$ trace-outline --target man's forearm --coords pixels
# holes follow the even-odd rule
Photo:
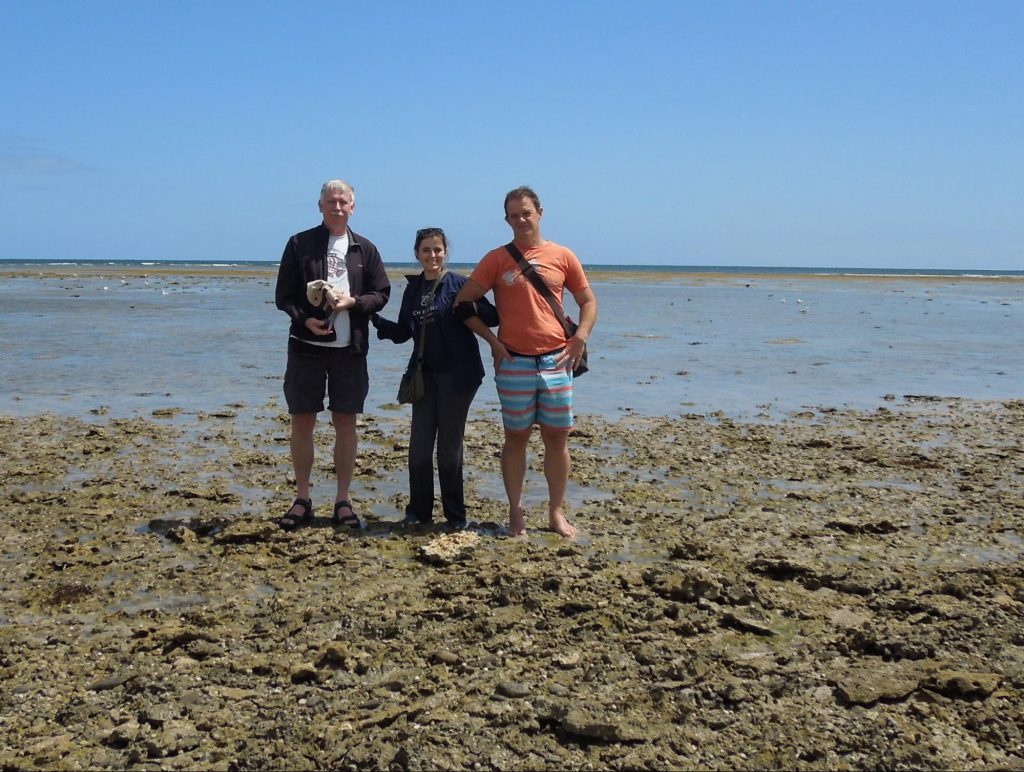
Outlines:
[[[580,338],[585,341],[588,339],[597,319],[597,304],[596,299],[592,299],[586,301],[579,306],[580,318],[575,336]]]
[[[489,327],[481,320],[479,316],[474,315],[464,320],[464,324],[473,332],[492,346],[499,342],[497,337]]]

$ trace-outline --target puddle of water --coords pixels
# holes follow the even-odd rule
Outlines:
[[[1012,564],[1024,560],[1024,550],[1020,537],[1016,537],[1008,546],[984,545],[948,545],[936,550],[925,556],[918,558],[917,562],[924,566],[947,565],[951,564],[961,566],[967,564],[991,563],[1002,564]]]
[[[775,489],[791,491],[819,491],[826,488],[826,484],[794,480],[772,479],[759,478],[757,481],[760,485]]]
[[[1000,537],[1014,547],[1020,548],[1024,548],[1024,539],[1018,534],[1009,531],[1000,533]]]
[[[260,583],[246,587],[243,593],[246,598],[250,600],[257,600],[269,598],[277,594],[277,588],[265,583]]]
[[[840,553],[831,553],[824,556],[824,560],[829,563],[833,563],[843,565],[854,565],[863,562],[861,556],[848,552],[842,552]]]
[[[899,480],[862,480],[855,483],[859,487],[882,490],[893,489],[911,492],[917,492],[922,490],[922,486],[918,484]]]
[[[108,613],[123,613],[129,615],[136,615],[148,611],[158,611],[162,613],[176,612],[196,606],[206,605],[209,601],[204,596],[173,594],[163,595],[159,593],[145,592],[137,592],[132,598],[115,603],[106,609]]]
[[[22,565],[30,558],[27,552],[23,550],[13,550],[11,551],[5,551],[0,559],[0,565],[12,565],[10,566]]]
[[[473,487],[480,498],[490,499],[503,503],[507,501],[504,485],[499,474],[475,474],[472,480]],[[597,488],[581,484],[570,477],[566,490],[566,501],[577,506],[584,502],[597,501],[604,501],[614,498],[614,494]],[[547,484],[543,474],[532,470],[527,471],[523,492],[526,508],[536,507],[547,502]]]
[[[626,542],[618,548],[609,553],[592,552],[588,557],[604,557],[613,562],[620,563],[632,563],[640,565],[646,565],[660,563],[667,559],[668,553],[663,549],[658,548],[654,545],[640,542]]]

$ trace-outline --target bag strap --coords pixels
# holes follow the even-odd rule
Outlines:
[[[417,368],[421,368],[423,363],[426,326],[426,321],[420,324],[420,335],[417,359]],[[432,303],[441,282],[448,270],[444,268],[435,281],[430,293],[430,299],[428,306]]]
[[[517,262],[523,274],[547,302],[555,316],[561,323],[567,338],[572,336],[569,326],[568,319],[555,300],[553,292],[536,270],[533,265],[529,263],[514,242],[510,242],[505,248]]]

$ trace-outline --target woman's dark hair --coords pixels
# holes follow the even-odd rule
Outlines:
[[[448,244],[446,236],[442,228],[434,227],[417,229],[414,247],[414,254],[418,253],[418,249],[423,239],[437,236],[441,237],[446,253],[448,249]]]

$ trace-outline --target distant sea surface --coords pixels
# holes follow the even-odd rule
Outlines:
[[[655,275],[696,274],[719,274],[724,276],[765,275],[881,276],[959,277],[1024,277],[1024,270],[988,270],[814,267],[705,266],[699,265],[648,265],[597,264],[584,266],[587,271],[627,274],[643,273]],[[85,261],[23,260],[0,259],[0,269],[64,269],[78,267],[94,270],[106,267],[111,271],[121,268],[134,270],[147,267],[162,271],[171,270],[214,270],[263,271],[276,272],[277,261],[180,261],[176,260],[148,261],[139,260],[125,261],[89,260]],[[388,268],[397,271],[419,271],[418,264],[388,261]],[[468,274],[476,264],[453,262],[448,266],[453,270]]]
[[[802,409],[892,407],[906,395],[998,399],[1024,398],[1024,271],[978,271],[688,266],[626,266],[587,266],[601,311],[590,342],[591,372],[577,381],[577,412],[604,416],[710,414],[772,421]],[[272,302],[276,262],[68,261],[0,261],[0,414],[135,415],[175,407],[188,411],[215,411],[232,404],[284,406],[281,391],[288,321]],[[394,410],[394,395],[411,348],[373,339],[369,355],[371,389],[366,411]],[[395,319],[410,264],[389,264],[394,289],[383,315]],[[490,364],[473,409],[493,414],[497,408]],[[473,265],[452,264],[451,268],[467,274]]]

